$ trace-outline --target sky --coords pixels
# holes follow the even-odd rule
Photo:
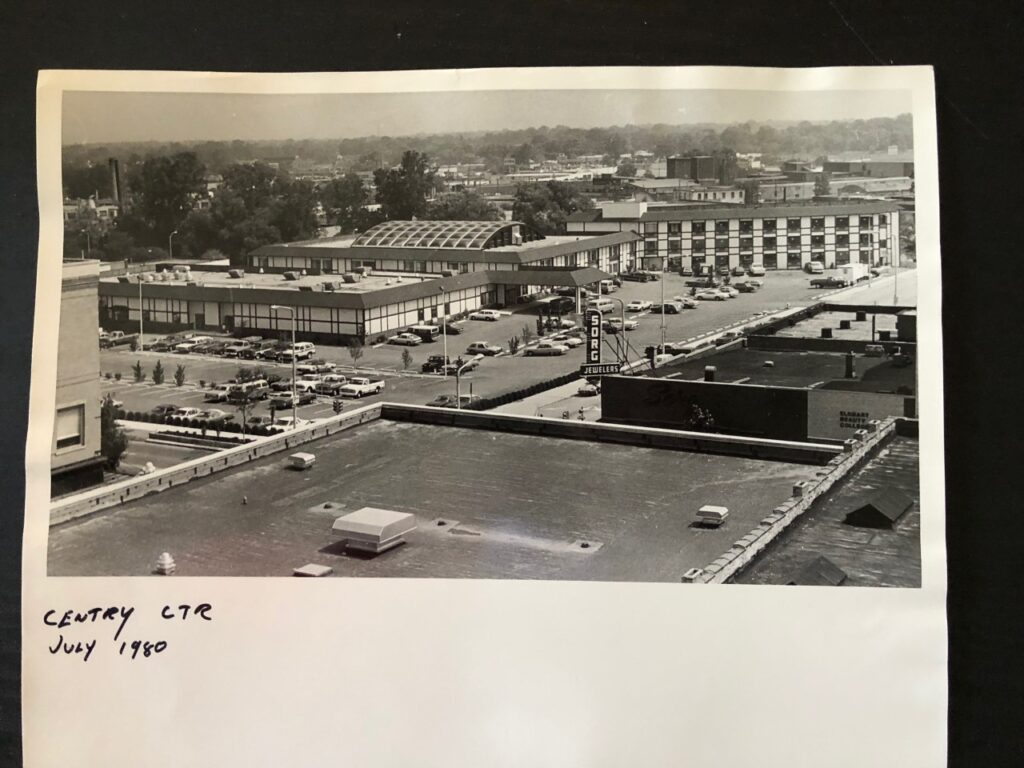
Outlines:
[[[661,123],[676,125],[754,121],[821,121],[894,116],[912,111],[909,91],[816,91],[662,90],[507,91],[299,95],[114,92],[65,92],[63,102],[63,144],[158,141],[336,139],[376,135],[403,136],[418,134],[482,131],[563,125],[582,128]]]

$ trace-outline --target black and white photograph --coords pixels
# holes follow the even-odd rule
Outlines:
[[[580,68],[288,73],[43,71],[37,89],[39,231],[26,462],[23,576],[24,743],[32,765],[292,765],[342,761],[360,765],[491,766],[752,765],[935,766],[946,724],[944,429],[936,118],[933,74],[926,66],[769,70],[761,68]]]
[[[922,584],[921,531],[930,518],[920,502],[917,265],[939,254],[916,246],[914,115],[908,90],[633,89],[213,94],[157,91],[64,91],[61,120],[62,253],[44,254],[62,262],[47,568],[49,576],[211,576],[507,579],[915,588]]]

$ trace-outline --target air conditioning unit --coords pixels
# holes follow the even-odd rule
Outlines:
[[[118,282],[121,283],[127,283],[131,282],[130,277],[126,275],[122,275],[118,276]]]
[[[344,273],[342,276],[344,283],[355,283],[359,280],[359,275],[352,273]]]
[[[239,279],[245,276],[245,272],[243,269],[230,269],[228,273],[230,278]]]
[[[443,277],[451,277],[455,276],[456,273],[452,270],[442,270],[442,273],[441,273]]]
[[[312,291],[315,289],[314,285],[304,284],[306,285],[302,285],[298,286],[299,291]]]
[[[299,279],[298,273],[291,271],[287,271],[283,273],[284,280],[294,281]]]

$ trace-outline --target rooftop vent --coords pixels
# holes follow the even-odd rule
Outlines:
[[[239,279],[245,275],[245,271],[242,269],[230,269],[228,273],[230,278]]]
[[[344,273],[342,276],[344,283],[355,283],[358,279],[358,275],[354,273]]]
[[[294,281],[299,279],[299,273],[292,271],[287,271],[283,273],[284,279],[290,281]]]

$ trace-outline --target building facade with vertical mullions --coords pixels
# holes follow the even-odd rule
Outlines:
[[[602,211],[586,211],[567,220],[567,232],[592,234],[631,229],[642,237],[640,256],[645,266],[651,267],[666,261],[669,265],[694,269],[709,266],[730,268],[760,266],[767,270],[804,268],[811,261],[821,262],[828,269],[851,263],[862,263],[874,266],[898,263],[900,254],[899,233],[899,204],[894,201],[687,208],[636,203],[627,211],[622,204],[608,209],[617,212],[614,217],[605,217]]]
[[[101,453],[100,420],[100,368],[97,315],[99,270],[99,261],[64,262],[62,273],[54,430],[51,457],[51,495],[58,496],[103,482],[103,457]]]

